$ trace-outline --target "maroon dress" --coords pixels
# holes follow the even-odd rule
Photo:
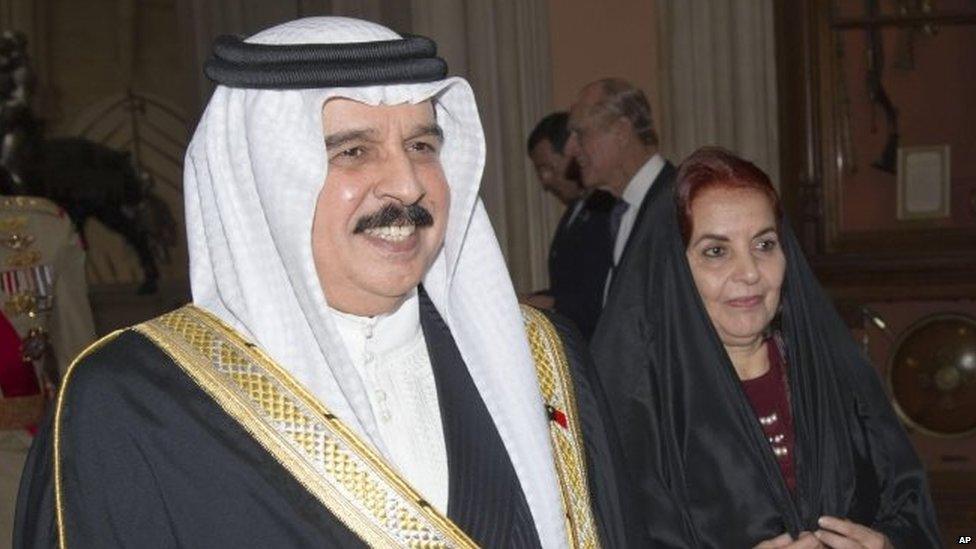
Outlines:
[[[770,366],[768,371],[760,377],[741,381],[744,390],[775,456],[784,480],[791,492],[795,491],[796,482],[794,464],[794,432],[786,373],[786,365],[775,339],[771,338],[765,341]]]

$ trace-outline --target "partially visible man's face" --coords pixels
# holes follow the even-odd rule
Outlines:
[[[536,174],[544,190],[551,193],[559,199],[562,203],[567,204],[578,198],[581,194],[580,186],[573,180],[568,178],[567,174],[571,158],[563,154],[557,153],[548,139],[544,139],[535,145],[529,155],[533,163]]]
[[[443,139],[431,102],[390,106],[372,106],[338,97],[327,102],[323,109],[323,124],[328,160],[328,173],[316,205],[312,238],[313,254],[319,278],[330,307],[353,314],[371,316],[393,311],[410,291],[417,286],[438,253],[444,240],[450,196],[439,156]]]
[[[604,93],[599,86],[592,85],[583,89],[576,103],[571,106],[569,124],[571,135],[565,150],[566,154],[575,158],[579,166],[582,184],[588,188],[606,187],[611,188],[618,186],[620,182],[613,180],[620,164],[620,145],[615,138],[612,126],[604,114],[595,108],[603,98]]]

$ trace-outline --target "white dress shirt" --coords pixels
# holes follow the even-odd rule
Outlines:
[[[613,253],[613,267],[608,272],[604,288],[603,302],[606,303],[612,278],[620,261],[644,200],[653,183],[665,166],[663,157],[656,153],[638,170],[628,183],[619,199],[626,201],[629,206],[622,216],[614,244]]]
[[[623,192],[621,198],[629,204],[629,208],[625,212],[621,218],[620,227],[615,239],[613,257],[614,265],[618,264],[624,251],[627,242],[632,231],[642,204],[653,183],[665,166],[664,159],[659,154],[655,154],[641,167],[628,183]]]
[[[361,317],[331,309],[341,336],[364,386],[383,441],[391,455],[387,456],[411,486],[417,489],[436,510],[446,513],[448,497],[448,473],[446,449],[435,380],[419,316],[419,299],[415,290],[399,308],[391,314],[374,317]]]

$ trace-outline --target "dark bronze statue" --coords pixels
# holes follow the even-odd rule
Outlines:
[[[49,198],[64,207],[82,235],[85,221],[90,217],[96,218],[108,228],[122,235],[138,255],[144,276],[139,293],[154,293],[158,287],[159,273],[155,258],[154,248],[164,256],[167,249],[175,243],[175,222],[167,207],[160,198],[151,192],[152,180],[148,175],[137,172],[128,154],[85,139],[65,138],[44,141],[37,149],[38,153],[32,160],[27,179],[29,194]]]

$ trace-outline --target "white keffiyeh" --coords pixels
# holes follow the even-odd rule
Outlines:
[[[543,404],[515,296],[500,250],[478,193],[486,153],[483,133],[471,87],[460,77],[430,83],[286,91],[216,87],[187,152],[184,186],[193,302],[219,316],[262,347],[348,425],[384,454],[383,445],[363,386],[329,312],[313,260],[311,234],[316,201],[326,177],[327,162],[321,118],[324,102],[338,96],[373,105],[415,103],[437,97],[437,119],[446,136],[440,156],[452,195],[444,245],[423,281],[429,296],[446,321],[506,447],[526,497],[544,547],[567,546],[563,514]],[[258,33],[246,41],[273,44],[362,42],[400,38],[382,26],[348,18],[317,17],[289,22]]]

